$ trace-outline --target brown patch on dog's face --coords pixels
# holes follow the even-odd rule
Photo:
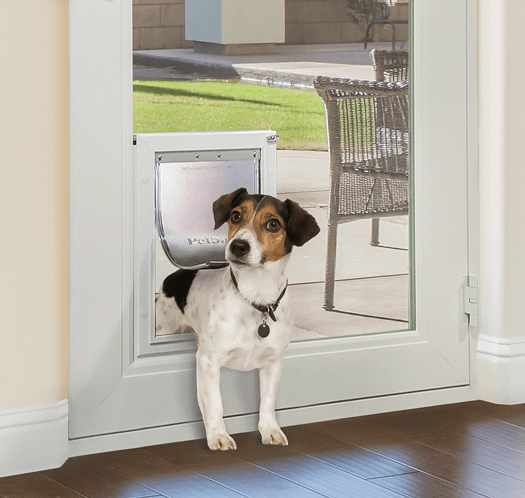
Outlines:
[[[228,239],[231,240],[242,228],[248,228],[252,230],[263,249],[262,254],[262,261],[277,261],[292,250],[292,245],[287,237],[286,230],[286,222],[284,218],[284,213],[279,213],[279,205],[283,205],[283,203],[274,198],[267,196],[250,197],[233,208],[228,223]]]
[[[283,212],[279,212],[279,205],[283,211],[282,202],[272,197],[266,196],[264,197],[251,197],[233,208],[228,221],[228,240],[231,240],[242,228],[248,228],[252,230],[263,249],[262,254],[262,261],[277,261],[287,254],[292,250],[292,245],[286,235],[286,223]]]
[[[232,239],[239,230],[249,224],[253,218],[255,211],[255,203],[253,199],[247,199],[232,209],[228,223],[228,240]]]
[[[263,247],[262,257],[264,261],[277,261],[291,251],[292,247],[286,235],[286,225],[284,220],[278,212],[274,203],[267,203],[258,210],[253,221],[253,229],[259,241]]]
[[[281,201],[273,197],[259,194],[249,195],[244,187],[222,196],[213,203],[213,210],[216,229],[226,222],[228,223],[228,235],[229,245],[228,260],[235,263],[252,265],[263,264],[268,261],[276,261],[291,252],[293,246],[301,246],[319,233],[320,229],[314,217],[292,200],[288,199]],[[245,239],[245,243],[240,244],[233,241]],[[237,238],[236,236],[240,231],[244,231]],[[255,241],[257,247],[252,246]]]

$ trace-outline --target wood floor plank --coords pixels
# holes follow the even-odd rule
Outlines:
[[[483,498],[483,495],[478,494],[429,475],[421,473],[414,473],[374,479],[371,481],[390,490],[396,491],[410,498]]]
[[[498,405],[489,403],[482,401],[474,401],[464,405],[465,409],[497,419],[510,424],[525,428],[525,404],[515,405]]]
[[[98,465],[84,457],[70,458],[61,468],[43,472],[42,474],[50,479],[67,487],[89,498],[139,498],[152,497],[158,495],[158,493],[142,485],[127,479],[113,472]]]
[[[449,430],[462,431],[479,438],[521,453],[525,453],[525,428],[520,427],[488,416],[482,413],[468,409],[469,403],[442,406],[431,409],[423,409],[414,411],[415,415],[431,420],[436,430]]]
[[[259,439],[257,434],[242,434],[236,436],[239,449],[235,452],[235,457],[255,465],[297,484],[317,492],[329,498],[381,498],[400,498],[399,494],[391,491],[305,454],[296,452],[290,447],[267,446],[260,444],[255,444]]]
[[[374,453],[341,441],[303,426],[288,427],[286,432],[292,448],[297,451],[311,456],[345,471],[363,478],[371,478],[391,476],[406,473],[414,472],[414,469],[380,456]]]
[[[86,498],[70,489],[38,473],[31,473],[33,474],[19,475],[0,479],[0,497],[5,498]]]
[[[235,451],[221,452],[213,452],[206,448],[202,440],[198,445],[193,442],[188,442],[157,446],[147,448],[148,451],[176,464],[189,469],[245,496],[251,498],[280,498],[284,497],[317,498],[323,495],[285,479],[254,465],[245,462],[235,457]]]
[[[365,423],[362,419],[358,420],[348,419],[344,420],[314,424],[308,426],[314,429],[346,442],[353,444],[413,468],[474,492],[494,498],[522,498],[525,494],[525,483],[519,480],[454,456],[429,447],[417,442],[409,440],[400,435]]]
[[[114,452],[88,456],[87,458],[100,465],[128,479],[144,485],[169,498],[190,497],[200,498],[207,495],[216,498],[238,498],[242,495],[189,470],[184,469],[150,452],[139,449]]]
[[[153,446],[142,449],[184,469],[196,471],[203,465],[207,467],[227,468],[229,465],[234,466],[237,462],[234,456],[236,452],[231,450],[226,452],[216,451],[212,451],[207,447],[206,440],[202,439],[201,440],[189,441]]]
[[[396,433],[410,440],[415,441],[440,451],[521,480],[525,482],[525,454],[518,452],[468,434],[468,421],[462,420],[456,416],[446,417],[446,410],[435,410],[437,411],[423,413],[415,411],[377,415],[368,418],[367,423],[373,426]]]

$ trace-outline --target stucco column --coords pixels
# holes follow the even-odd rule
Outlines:
[[[525,255],[525,196],[523,190],[525,183],[525,164],[523,148],[525,101],[523,90],[522,48],[525,41],[525,33],[520,22],[525,15],[525,3],[521,0],[479,0],[479,138],[480,206],[480,333],[478,345],[478,375],[479,397],[488,401],[500,403],[512,403],[525,402]]]
[[[185,0],[185,38],[194,42],[195,51],[202,52],[229,55],[275,53],[277,43],[284,43],[285,37],[285,0]]]

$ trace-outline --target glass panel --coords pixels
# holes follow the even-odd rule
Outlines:
[[[376,2],[373,10],[359,10],[366,2],[349,2],[348,42],[329,44],[286,44],[278,46],[276,55],[229,56],[197,54],[187,47],[150,53],[156,57],[168,55],[185,63],[192,58],[201,62],[195,71],[136,66],[136,80],[150,79],[135,83],[135,132],[194,131],[236,129],[275,129],[281,136],[277,154],[277,197],[282,200],[293,199],[315,217],[321,229],[320,234],[302,247],[295,248],[288,268],[289,288],[296,312],[296,340],[390,332],[413,328],[413,285],[411,278],[413,236],[409,210],[410,191],[408,79],[409,75],[409,0]],[[282,87],[278,89],[222,81],[219,88],[212,73],[206,73],[206,67],[232,66],[247,79]],[[166,274],[176,269],[166,256],[157,237],[157,290]],[[245,109],[234,123],[225,123],[222,118],[241,108]],[[328,133],[324,142],[311,130],[326,132],[328,122]],[[173,85],[169,80],[184,80],[184,86]],[[172,116],[162,124],[161,119],[164,112]],[[294,127],[300,129],[305,135],[293,135]],[[319,85],[314,89],[312,82],[316,74]],[[200,121],[193,119],[200,114],[205,117]],[[148,59],[142,51],[142,63]],[[362,43],[367,32],[369,41]],[[213,107],[214,114],[205,114]],[[375,83],[362,84],[365,79]],[[291,120],[280,119],[291,115]]]

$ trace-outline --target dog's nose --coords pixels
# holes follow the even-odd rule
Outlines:
[[[249,242],[245,240],[240,239],[238,240],[233,240],[230,246],[230,250],[236,257],[241,257],[245,255],[249,252],[250,248],[250,246]]]

